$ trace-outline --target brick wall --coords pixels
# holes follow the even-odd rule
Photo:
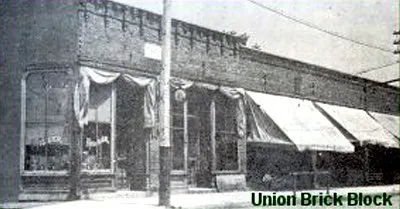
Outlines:
[[[393,87],[328,69],[294,60],[283,58],[247,48],[241,48],[241,58],[240,67],[246,80],[242,81],[243,86],[250,89],[289,96],[302,98],[334,104],[375,111],[393,114],[398,114],[398,89]],[[249,85],[245,84],[251,81],[254,82]]]
[[[90,61],[117,66],[122,66],[129,69],[144,71],[151,73],[159,74],[162,62],[144,57],[144,47],[145,43],[161,44],[161,16],[142,10],[107,1],[98,0],[94,1],[89,1],[80,8],[79,17],[82,24],[80,31],[80,47],[79,56],[82,61]],[[173,19],[172,24],[172,75],[197,80],[209,80],[215,83],[219,83],[221,79],[218,80],[214,79],[216,75],[224,75],[236,70],[236,66],[239,62],[238,50],[240,41],[238,38],[204,28],[179,21]]]
[[[223,85],[242,87],[246,89],[309,99],[358,108],[367,108],[371,110],[396,114],[398,110],[396,89],[370,81],[309,64],[242,47],[243,40],[238,37],[229,35],[180,21],[172,20],[172,75],[189,79]],[[153,13],[119,4],[101,0],[89,0],[81,7],[79,15],[82,26],[80,30],[80,57],[82,61],[89,61],[117,66],[129,69],[142,71],[158,75],[161,69],[161,61],[144,58],[144,47],[145,43],[161,44],[161,16]],[[367,86],[367,94],[365,94],[365,86]]]
[[[3,170],[0,173],[0,187],[1,189],[0,202],[9,201],[15,201],[18,195],[20,179],[19,178],[20,129],[21,105],[21,80],[23,72],[27,67],[44,69],[53,68],[61,69],[67,66],[71,67],[76,62],[77,54],[77,30],[78,26],[76,1],[72,0],[69,1],[65,0],[56,1],[46,0],[7,0],[1,1],[0,12],[2,14],[1,23],[1,59],[0,63],[1,69],[1,81],[0,79],[2,103],[1,104],[1,128],[0,141],[1,157],[0,166]]]

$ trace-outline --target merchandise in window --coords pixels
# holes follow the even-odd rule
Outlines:
[[[64,72],[33,72],[28,75],[25,81],[26,85],[25,104],[25,143],[24,170],[29,171],[52,171],[67,170],[69,165],[69,148],[70,144],[67,119],[68,101],[69,94],[68,93],[67,74]]]
[[[82,149],[83,150],[82,157],[82,168],[85,170],[95,170],[110,169],[111,163],[111,155],[110,151],[111,143],[111,113],[112,109],[111,94],[111,84],[105,85],[91,84],[90,88],[88,118],[88,124],[84,126],[83,130]]]

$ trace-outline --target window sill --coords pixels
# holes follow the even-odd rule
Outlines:
[[[68,176],[68,171],[22,171],[24,172],[20,175],[23,176],[27,176],[25,177],[34,176]]]
[[[183,170],[172,170],[171,173],[171,175],[186,175],[186,172]]]
[[[21,174],[21,176],[27,176],[25,177],[34,176],[68,176],[70,172],[66,171],[23,171]],[[87,170],[83,170],[81,173],[84,175],[112,175],[114,174],[110,171],[112,170],[97,170],[91,171]]]
[[[110,169],[103,169],[99,170],[82,170],[82,174],[87,175],[112,175],[115,173],[112,173]]]
[[[237,174],[242,173],[240,169],[236,170],[228,170],[218,171],[214,171],[211,173],[215,175],[222,174]]]

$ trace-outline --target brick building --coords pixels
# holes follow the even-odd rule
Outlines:
[[[162,68],[160,60],[161,15],[109,1],[95,0],[32,1],[21,0],[1,2],[2,26],[1,83],[3,96],[1,120],[2,172],[0,172],[2,193],[1,201],[36,199],[64,199],[69,187],[70,171],[72,167],[71,156],[79,152],[83,184],[91,190],[112,190],[128,186],[133,190],[156,191],[158,187],[159,162],[158,149],[157,107],[158,101],[157,79]],[[312,150],[353,152],[354,148],[349,141],[361,141],[360,137],[348,128],[342,117],[330,112],[330,108],[336,109],[344,106],[360,115],[379,115],[371,123],[377,123],[377,118],[382,118],[376,138],[385,138],[381,143],[374,138],[370,144],[383,144],[399,133],[391,133],[386,122],[398,114],[398,88],[310,64],[277,56],[245,47],[246,40],[240,37],[227,34],[177,20],[172,20],[172,98],[171,102],[173,162],[172,181],[173,189],[186,189],[190,187],[222,187],[228,189],[242,189],[245,185],[251,164],[248,158],[255,159],[253,151],[259,154],[257,143],[289,147],[293,151]],[[266,100],[293,104],[309,107],[326,129],[333,129],[334,134],[326,137],[327,145],[298,142],[285,127],[291,126],[268,111],[279,107],[267,108],[259,98],[266,96]],[[126,183],[121,184],[118,178],[126,175]],[[345,146],[341,151],[336,146]],[[392,143],[387,147],[397,147]],[[329,136],[338,137],[331,140]],[[262,93],[260,97],[253,96]]]

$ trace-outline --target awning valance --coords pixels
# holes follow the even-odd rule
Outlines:
[[[307,150],[332,151],[341,152],[354,152],[354,147],[333,124],[318,111],[311,101],[308,101],[281,96],[271,95],[262,93],[247,91],[246,95],[254,101],[265,115],[290,139],[300,151]],[[281,138],[279,142],[284,142],[285,140]],[[272,141],[269,139],[264,139],[268,142]],[[260,129],[267,129],[264,127],[260,127]]]
[[[79,80],[76,85],[74,95],[74,108],[77,120],[81,128],[88,123],[89,115],[89,101],[90,83],[93,82],[99,84],[109,84],[115,81],[121,77],[126,82],[132,85],[141,87],[145,88],[144,99],[144,127],[152,127],[155,125],[156,85],[156,80],[151,78],[143,77],[135,77],[131,75],[91,68],[89,67],[80,67],[80,73]]]
[[[240,137],[245,137],[246,133],[246,119],[245,115],[243,97],[244,93],[244,89],[240,88],[235,88],[224,86],[220,86],[187,80],[182,78],[172,77],[170,80],[170,84],[172,88],[179,89],[183,89],[185,90],[194,86],[199,88],[203,88],[212,91],[218,91],[222,94],[230,99],[237,100],[235,110],[237,126],[237,132]]]
[[[399,116],[392,115],[374,112],[369,112],[370,115],[380,124],[388,131],[392,134],[398,138],[400,138],[400,132],[399,134],[400,129]]]
[[[388,147],[394,147],[398,148],[399,146],[396,138],[387,131],[375,120],[365,111],[360,109],[351,108],[340,106],[332,105],[321,103],[317,103],[318,106],[337,122],[338,125],[342,128],[346,130],[358,140],[362,144],[377,144],[382,145]]]

